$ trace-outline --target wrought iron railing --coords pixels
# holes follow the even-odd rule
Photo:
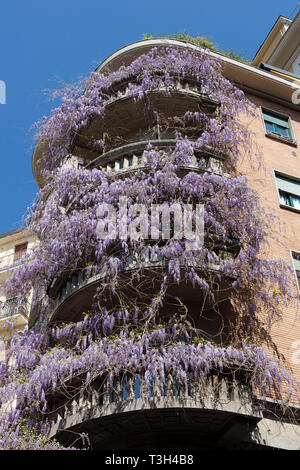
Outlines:
[[[14,254],[8,254],[10,255],[5,255],[1,257],[0,258],[0,272],[3,272],[16,267],[21,264],[22,264],[22,258],[15,259]]]
[[[1,304],[0,307],[0,319],[8,318],[17,314],[18,313],[17,306],[17,300],[15,299],[9,299]]]

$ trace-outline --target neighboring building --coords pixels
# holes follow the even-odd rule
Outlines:
[[[285,77],[291,73],[290,80],[299,79],[300,71],[300,50],[299,37],[300,17],[299,12],[294,20],[281,16],[277,20],[263,43],[258,50],[252,62],[253,65],[270,71],[275,74]]]
[[[280,16],[250,65],[225,56],[217,55],[223,59],[223,75],[242,89],[257,108],[259,117],[244,121],[256,135],[257,145],[264,157],[264,168],[259,172],[255,171],[244,161],[239,170],[248,176],[250,184],[258,193],[263,205],[281,219],[285,226],[278,238],[270,239],[269,258],[283,258],[294,267],[295,275],[294,294],[299,293],[300,281],[300,110],[296,95],[300,85],[300,11],[294,20]],[[127,449],[136,446],[160,446],[155,436],[166,436],[161,445],[171,444],[175,447],[190,439],[192,448],[214,446],[213,442],[204,444],[207,428],[212,435],[214,430],[218,445],[243,448],[267,448],[300,449],[300,425],[275,420],[276,402],[270,399],[268,412],[264,415],[254,410],[238,397],[228,397],[228,402],[221,405],[212,405],[209,399],[203,401],[201,410],[197,408],[193,400],[174,396],[171,401],[163,398],[157,402],[145,403],[131,395],[132,400],[124,400],[121,406],[112,402],[88,404],[86,412],[73,408],[60,417],[52,430],[52,436],[64,439],[63,431],[88,432],[96,448],[115,448],[117,441],[120,448]],[[139,118],[135,103],[120,100],[110,118],[111,126],[120,127],[125,119],[130,129],[131,143],[114,149],[95,159],[92,151],[88,152],[78,145],[75,149],[72,163],[78,167],[86,164],[90,169],[100,165],[110,170],[120,171],[131,169],[139,164],[139,158],[147,143],[146,137],[142,140],[138,134]],[[53,316],[57,320],[68,320],[90,303],[93,285],[86,279],[73,276],[71,280],[53,283],[49,292],[56,301]],[[297,301],[283,312],[283,319],[272,328],[272,336],[280,353],[290,366],[295,377],[300,379],[300,362],[297,350],[300,341],[300,313]],[[116,70],[122,65],[127,65],[140,55],[155,47],[165,46],[198,50],[193,44],[170,39],[148,39],[126,46],[109,56],[96,70],[102,73]],[[33,242],[20,232],[3,235],[0,244],[7,259],[2,265],[6,277],[25,249],[25,243],[30,248]],[[40,155],[43,147],[37,145],[33,158],[33,170],[37,183],[42,186]],[[185,441],[179,441],[175,429],[186,433]],[[295,405],[294,410],[296,422],[299,418],[299,410]],[[157,141],[155,145],[163,147],[171,143]],[[16,328],[26,323],[25,318],[22,323],[16,323]],[[167,98],[171,109],[172,96]]]
[[[22,256],[28,254],[32,250],[35,243],[34,238],[26,233],[26,229],[18,229],[1,235],[0,236],[0,336],[1,340],[0,347],[0,362],[5,356],[5,352],[3,344],[3,340],[9,338],[14,333],[23,329],[27,324],[29,311],[20,311],[20,309],[16,307],[17,297],[7,299],[3,291],[3,285],[13,272],[22,262]]]

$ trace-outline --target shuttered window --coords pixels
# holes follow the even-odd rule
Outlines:
[[[276,184],[279,192],[280,202],[281,204],[289,206],[300,210],[300,180],[295,180],[279,174],[275,173],[276,180]]]
[[[266,130],[267,134],[268,134],[283,138],[293,141],[290,126],[289,119],[288,117],[284,117],[263,109],[262,112]]]

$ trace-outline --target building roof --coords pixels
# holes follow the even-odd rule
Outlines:
[[[263,42],[259,47],[255,54],[254,59],[253,57],[253,62],[255,62],[255,59],[271,39],[272,35],[274,35],[280,27],[283,24],[292,23],[292,20],[282,15],[280,15],[275,22]]]
[[[24,227],[20,227],[20,228],[0,234],[0,239],[4,238],[9,237],[12,235],[18,234],[19,233],[23,231],[24,229]]]

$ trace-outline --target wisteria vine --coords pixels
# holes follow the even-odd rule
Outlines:
[[[6,288],[8,297],[18,296],[20,305],[26,304],[32,292],[36,323],[27,331],[10,339],[8,361],[0,366],[0,399],[1,405],[0,448],[61,448],[60,444],[47,440],[52,401],[78,377],[76,394],[82,393],[96,380],[103,378],[110,383],[125,373],[144,378],[148,384],[160,383],[171,373],[182,383],[212,374],[243,371],[249,385],[257,388],[262,395],[269,395],[273,390],[284,392],[286,403],[295,391],[296,383],[284,368],[262,348],[261,343],[270,340],[268,329],[272,321],[280,318],[282,308],[291,298],[290,269],[283,260],[268,260],[264,251],[274,216],[265,212],[246,178],[238,174],[236,164],[243,154],[251,158],[253,136],[240,120],[242,112],[255,117],[255,109],[240,90],[223,77],[221,63],[200,49],[196,52],[177,48],[155,48],[117,71],[105,74],[95,72],[83,85],[66,88],[62,94],[62,104],[47,118],[43,118],[38,137],[44,148],[37,165],[41,166],[44,184],[38,202],[30,212],[28,227],[40,242],[8,281]],[[129,208],[137,203],[148,206],[164,202],[180,204],[204,204],[205,239],[203,247],[195,252],[185,249],[185,239],[152,240],[149,235],[146,239],[100,240],[96,233],[98,206],[104,202],[118,208],[120,198],[126,196]],[[125,134],[110,136],[104,124],[99,130],[89,131],[95,121],[105,123],[108,111],[124,98],[143,105],[145,122],[151,128],[159,125],[162,135],[172,136],[175,145],[169,149],[160,149],[149,144],[143,154],[143,164],[126,172],[109,172],[102,168],[73,168],[65,165],[66,157],[76,149],[84,156],[85,150],[94,158],[131,140]],[[55,286],[83,273],[86,278],[97,277],[98,283],[87,311],[72,311],[72,320],[65,323],[56,313]],[[153,96],[191,93],[192,88],[197,104],[197,110],[187,109],[179,115],[165,116]],[[209,151],[222,161],[220,173],[197,167],[197,155]],[[221,326],[213,339],[204,329],[203,316],[215,314]],[[198,308],[190,306],[189,295]],[[132,268],[132,258],[139,259]],[[65,396],[64,404],[73,398]],[[207,103],[213,104],[208,112]]]

